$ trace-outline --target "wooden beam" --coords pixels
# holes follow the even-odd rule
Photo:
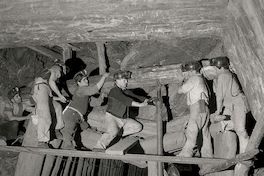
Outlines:
[[[157,154],[161,156],[163,155],[163,122],[161,114],[162,105],[163,99],[162,101],[161,89],[161,85],[158,80],[157,83],[157,87],[158,85],[157,93],[157,97],[159,101],[157,102],[156,106],[157,124]],[[158,162],[157,165],[157,172],[158,176],[163,176],[163,164],[162,162]]]
[[[135,137],[128,137],[130,136],[127,137],[123,139],[122,139],[115,144],[106,149],[105,153],[110,154],[124,155],[127,152],[139,142],[139,139]]]
[[[158,169],[158,162],[154,162],[150,161],[148,163],[148,176],[158,176],[157,167]]]
[[[157,80],[161,83],[159,84],[165,85],[171,83],[181,83],[183,80],[183,78],[181,70],[181,66],[182,65],[179,64],[175,65],[159,66],[144,68],[139,68],[135,70],[129,70],[132,71],[132,78],[128,80],[128,88],[132,88],[147,87],[156,86],[157,82]],[[106,93],[114,86],[113,79],[110,74],[110,76],[106,80],[103,86],[102,91]],[[90,77],[89,78],[89,83],[91,84],[95,84],[100,80],[101,76],[92,76]],[[76,88],[76,84],[71,80],[67,82],[70,92],[72,92],[73,93]]]
[[[136,154],[114,155],[105,154],[105,153],[86,151],[71,150],[57,149],[47,149],[34,147],[30,147],[8,146],[0,146],[0,150],[6,151],[21,152],[25,152],[33,154],[45,155],[64,156],[74,157],[87,158],[109,159],[120,160],[138,160],[147,161],[166,162],[170,163],[189,164],[209,164],[224,163],[228,160],[224,159],[210,158],[189,158],[173,156],[166,156],[150,155]]]
[[[37,52],[46,56],[55,60],[62,60],[62,55],[60,55],[60,54],[53,51],[45,47],[41,46],[26,46],[29,48]]]
[[[175,65],[160,66],[144,68],[139,68],[135,70],[129,70],[132,71],[132,78],[128,80],[128,88],[136,88],[141,87],[156,86],[157,84],[157,80],[163,85],[170,83],[178,83],[182,82],[183,78],[182,73],[180,68],[181,64],[179,64]],[[108,90],[114,86],[112,77],[108,78],[107,79],[103,87],[103,89]],[[98,82],[100,78],[100,76],[92,76],[94,77],[89,77],[90,84],[94,84]]]
[[[48,154],[45,158],[45,161],[43,162],[43,166],[42,170],[41,175],[42,176],[50,175],[53,167],[55,163],[56,159],[56,157],[54,156],[48,156]],[[30,168],[30,164],[28,167]]]
[[[81,49],[80,48],[73,45],[74,44],[67,43],[66,45],[69,47],[74,51],[80,51]]]
[[[254,149],[254,150],[240,154],[239,154],[234,158],[230,159],[226,162],[224,163],[213,165],[207,165],[203,166],[201,170],[199,172],[200,175],[205,175],[211,173],[219,172],[220,171],[225,170],[238,163],[243,161],[251,159],[256,155],[260,152],[259,151],[258,149]]]
[[[72,58],[72,50],[70,46],[66,44],[64,45],[60,45],[63,50],[62,53],[62,59],[65,64],[65,62],[66,60]]]
[[[99,72],[100,75],[103,75],[106,71],[107,68],[106,63],[105,48],[105,46],[103,42],[96,42],[97,49],[98,55]]]
[[[78,162],[75,176],[81,176],[83,167],[84,159],[82,156],[81,158],[79,158]]]
[[[19,176],[24,175],[30,176],[41,175],[42,167],[45,156],[34,153],[36,154],[21,151],[19,154],[18,159],[16,166],[15,172],[15,176]],[[27,128],[22,145],[25,146],[36,146],[38,145],[37,136],[37,130],[31,120],[30,120],[28,125]]]
[[[119,41],[138,40],[161,39],[170,39],[179,37],[222,36],[222,31],[226,26],[225,22],[227,17],[226,8],[228,0],[158,0],[152,1],[148,0],[143,2],[128,0],[93,0],[95,1],[80,0],[70,1],[66,0],[56,1],[36,0],[18,1],[2,0],[0,3],[0,46],[11,46],[40,45],[50,44],[59,45],[62,43],[71,43],[103,41]]]
[[[62,156],[58,156],[57,158],[56,156],[56,161],[53,168],[51,175],[52,176],[57,176],[60,168],[60,164],[61,165],[63,161],[63,157]]]

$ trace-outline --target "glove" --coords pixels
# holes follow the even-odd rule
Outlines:
[[[153,105],[154,107],[159,100],[157,97],[150,97],[152,98],[148,99],[147,103],[149,104],[147,105]]]

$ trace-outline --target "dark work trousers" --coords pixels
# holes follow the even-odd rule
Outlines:
[[[62,116],[64,121],[64,127],[61,131],[61,132],[63,136],[63,143],[62,148],[67,149],[74,149],[74,146],[72,142],[74,141],[74,135],[77,125],[81,123],[81,118],[79,114],[75,111],[71,109],[67,109],[63,114]]]

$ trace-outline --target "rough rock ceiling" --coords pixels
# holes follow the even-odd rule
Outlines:
[[[223,30],[226,26],[228,0],[143,0],[67,0],[62,0],[58,1],[48,0],[29,0],[25,1],[3,0],[0,3],[0,47],[36,45],[59,45],[63,43],[74,43],[94,41],[114,41],[145,40],[155,40],[198,37],[215,36],[221,36]]]
[[[128,69],[134,68],[148,67],[158,65],[163,65],[176,64],[192,60],[199,59],[206,57],[217,45],[221,44],[221,40],[213,38],[207,37],[202,38],[180,39],[173,41],[158,41],[154,40],[148,41],[118,42],[108,42],[105,44],[106,48],[107,57],[110,63],[109,62],[111,70],[119,69],[122,61],[129,53],[133,52],[137,53],[128,61],[127,66]],[[85,61],[91,69],[98,67],[98,56],[95,43],[82,43],[78,44],[72,44],[81,49],[77,52],[77,56]]]
[[[223,31],[226,27],[228,14],[226,11],[228,0],[157,0],[153,1],[147,0],[142,1],[120,0],[74,0],[70,1],[66,0],[57,1],[45,0],[38,0],[16,1],[4,0],[0,2],[0,48],[12,48],[14,49],[2,49],[0,53],[1,59],[1,70],[0,75],[3,81],[0,85],[0,89],[11,87],[15,84],[18,85],[26,84],[36,76],[40,70],[45,68],[55,59],[62,59],[63,52],[62,45],[70,45],[77,48],[76,55],[83,60],[87,65],[87,69],[91,71],[98,67],[98,52],[95,42],[105,42],[106,54],[109,61],[110,71],[118,69],[122,66],[129,68],[133,68],[147,67],[157,65],[165,65],[174,64],[206,57],[218,46],[222,46],[221,40]],[[14,48],[19,46],[23,48]],[[124,58],[128,59],[124,62]]]

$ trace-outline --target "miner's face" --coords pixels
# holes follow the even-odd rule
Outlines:
[[[21,97],[19,94],[16,94],[12,99],[11,101],[14,103],[18,103],[22,102],[22,98]]]
[[[87,76],[86,76],[82,78],[80,82],[78,82],[78,85],[81,86],[88,86],[89,85],[89,81]]]
[[[189,77],[189,71],[186,71],[182,73],[184,78],[185,78],[185,79]]]
[[[55,73],[56,78],[59,79],[61,76],[61,70],[56,70]]]
[[[201,72],[201,75],[202,73],[204,77],[209,80],[212,80],[217,78],[218,72],[219,69],[217,67],[213,66],[205,66],[207,67],[203,67],[200,72]]]
[[[128,81],[127,79],[123,78],[119,79],[118,78],[115,82],[118,87],[122,89],[126,89]]]

